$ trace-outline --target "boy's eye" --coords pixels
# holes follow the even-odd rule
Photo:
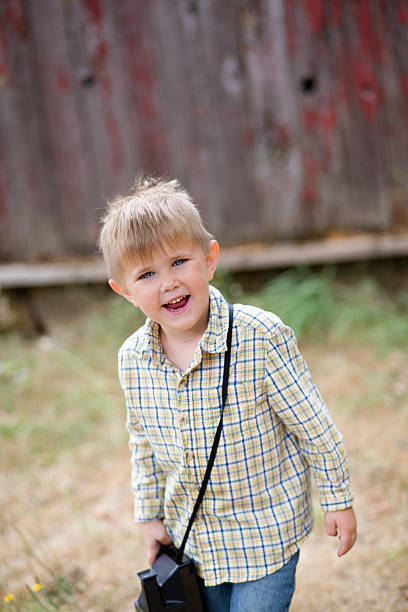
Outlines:
[[[148,278],[153,275],[153,272],[149,271],[144,273],[138,277],[140,281],[141,280]]]
[[[174,266],[178,266],[185,262],[186,260],[181,258],[176,260],[175,260],[173,264]]]

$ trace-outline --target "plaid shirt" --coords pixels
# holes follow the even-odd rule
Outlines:
[[[333,423],[298,350],[293,332],[275,315],[254,307],[235,304],[228,400],[225,409],[223,430],[208,488],[187,542],[186,553],[194,559],[199,573],[208,585],[254,580],[274,572],[284,565],[296,551],[311,529],[312,521],[309,469],[313,472],[319,491],[323,510],[338,510],[348,508],[352,502],[342,438]],[[167,360],[161,349],[158,325],[147,318],[145,325],[126,340],[119,352],[119,374],[127,405],[127,423],[132,454],[132,486],[135,498],[135,520],[141,522],[163,517],[169,533],[176,545],[180,545],[202,481],[220,415],[223,366],[228,324],[228,305],[218,290],[210,286],[210,314],[208,327],[197,348],[191,365],[184,373]]]

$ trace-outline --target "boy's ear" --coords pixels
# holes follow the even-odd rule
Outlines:
[[[219,255],[219,246],[217,240],[211,240],[209,244],[208,252],[206,257],[206,261],[208,274],[208,280],[210,281],[213,279],[217,264]]]
[[[135,305],[134,300],[134,298],[126,291],[121,289],[117,283],[112,279],[109,279],[108,283],[112,290],[114,291],[126,299],[134,305]]]

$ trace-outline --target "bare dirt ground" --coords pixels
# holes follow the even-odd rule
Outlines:
[[[2,602],[5,593],[22,593],[27,586],[39,581],[45,587],[66,590],[68,602],[55,609],[70,611],[123,612],[132,610],[132,603],[137,594],[137,572],[146,566],[141,536],[132,520],[132,504],[129,482],[130,471],[120,391],[113,369],[107,392],[108,402],[112,397],[112,414],[105,412],[105,421],[67,453],[57,451],[57,459],[41,465],[25,454],[18,432],[12,442],[6,442],[7,455],[0,493],[1,527],[0,567],[1,609],[21,609]],[[355,548],[341,560],[336,557],[337,541],[325,535],[322,515],[316,503],[316,523],[313,533],[302,549],[297,577],[297,588],[292,607],[293,612],[407,612],[408,605],[408,355],[395,349],[382,356],[369,347],[339,344],[331,347],[306,345],[301,347],[313,375],[345,440],[356,498],[355,507],[359,524],[359,537]],[[73,395],[70,405],[63,405],[64,419],[69,419],[69,412],[81,413]],[[38,402],[38,427],[45,423],[40,398]],[[67,370],[65,384],[73,384],[74,376]],[[47,354],[55,361],[51,347]],[[112,363],[107,363],[107,371],[111,371]],[[24,455],[24,466],[18,459]],[[50,360],[46,367],[53,369]],[[103,385],[98,392],[105,393]]]

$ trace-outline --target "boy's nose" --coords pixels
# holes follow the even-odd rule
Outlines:
[[[177,287],[179,284],[174,274],[169,273],[162,278],[161,290],[164,292],[164,291],[168,291],[173,289]]]

